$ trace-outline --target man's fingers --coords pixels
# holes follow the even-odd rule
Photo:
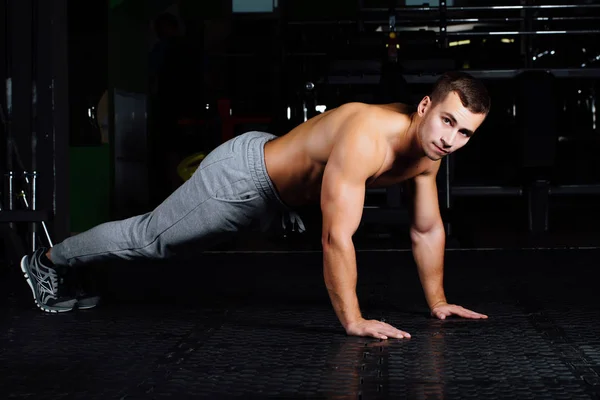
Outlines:
[[[410,338],[411,336],[409,333],[399,330],[388,324],[380,322],[374,327],[365,332],[366,334],[375,338],[385,340],[391,338],[403,339],[404,338]]]
[[[367,332],[369,335],[375,338],[385,340],[389,338],[384,334],[376,330],[374,331]]]
[[[402,331],[398,331],[398,336],[396,337],[401,338],[411,338],[411,335],[407,332]]]
[[[408,338],[412,337],[406,332],[401,331],[386,323],[382,323],[382,327],[380,331],[382,333],[390,337],[397,338]]]
[[[462,307],[457,307],[457,310],[455,310],[455,313],[465,318],[470,318],[474,319],[487,318],[487,316],[472,311],[464,308]]]
[[[477,318],[481,318],[484,319],[488,318],[488,316],[484,314],[479,313],[472,311],[468,310]]]
[[[477,319],[484,319],[488,318],[487,315],[481,314],[464,308],[459,306],[454,306],[441,310],[437,310],[433,311],[433,315],[440,319],[445,319],[453,314],[464,318]]]
[[[412,337],[406,332],[405,332],[395,329],[387,331],[383,334],[386,334],[387,336],[400,339],[404,338],[408,338]]]
[[[487,318],[487,316],[483,314],[478,313],[470,310],[467,310],[470,317],[470,318],[479,319]]]
[[[434,311],[434,316],[442,320],[446,318],[449,314],[447,314],[441,311]]]
[[[407,332],[401,331],[386,323],[376,320],[366,320],[357,325],[349,326],[346,331],[348,335],[363,336],[367,336],[383,340],[391,338],[397,338],[399,339],[412,337]]]
[[[472,316],[471,312],[461,307],[455,307],[452,311],[453,314],[466,318],[471,318]]]

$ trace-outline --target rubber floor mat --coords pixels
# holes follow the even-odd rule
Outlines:
[[[445,284],[448,301],[488,315],[489,320],[435,319],[429,315],[410,251],[367,251],[358,253],[359,270],[357,292],[364,317],[382,320],[412,334],[412,339],[382,341],[368,338],[347,336],[336,318],[322,280],[322,255],[318,252],[296,253],[212,253],[184,262],[94,266],[86,278],[104,298],[96,309],[56,315],[44,314],[35,307],[24,281],[3,266],[3,292],[7,294],[0,324],[0,396],[9,399],[109,399],[220,398],[236,396],[244,398],[413,399],[600,399],[600,301],[597,273],[600,252],[593,250],[535,250],[527,251],[451,251],[446,254]]]

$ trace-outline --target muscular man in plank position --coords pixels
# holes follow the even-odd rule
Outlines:
[[[294,208],[319,201],[323,217],[322,236],[324,280],[334,309],[347,334],[385,339],[411,336],[381,321],[367,320],[362,317],[356,292],[357,272],[353,236],[361,219],[366,188],[386,186],[405,181],[410,181],[413,208],[410,232],[414,255],[426,299],[432,314],[441,319],[454,315],[469,318],[486,318],[486,316],[447,302],[443,286],[443,265],[445,245],[445,233],[439,209],[436,184],[436,175],[443,157],[463,147],[485,119],[489,111],[490,98],[483,84],[464,72],[446,73],[438,80],[429,96],[425,96],[414,111],[402,104],[374,105],[350,103],[316,116],[280,138],[264,132],[248,132],[220,145],[205,158],[193,176],[152,212],[119,221],[105,223],[69,238],[49,249],[40,248],[31,256],[23,257],[21,267],[38,306],[46,312],[71,311],[81,300],[65,297],[61,290],[61,274],[66,268],[118,258],[127,260],[165,258],[177,253],[208,248],[242,230],[263,229],[284,212],[293,212]]]

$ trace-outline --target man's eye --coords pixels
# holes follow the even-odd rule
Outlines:
[[[450,119],[449,118],[445,118],[444,116],[443,121],[444,123],[448,124],[450,123]]]

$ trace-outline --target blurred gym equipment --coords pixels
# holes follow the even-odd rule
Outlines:
[[[0,199],[0,220],[10,261],[14,263],[25,253],[42,244],[47,245],[52,243],[51,237],[61,241],[68,233],[67,203],[68,191],[67,156],[68,144],[67,65],[66,3],[61,0],[54,2],[43,2],[30,0],[18,1],[10,0],[0,8],[7,26],[0,37],[1,49],[3,55],[0,67],[0,113],[2,117],[1,134],[4,155],[1,159],[0,170],[3,180],[2,195]]]

